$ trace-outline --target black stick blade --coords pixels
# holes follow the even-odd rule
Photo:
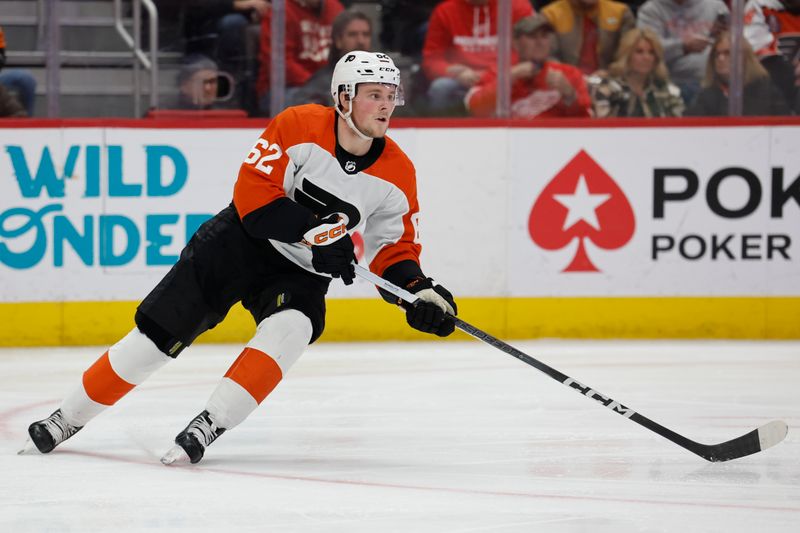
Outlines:
[[[711,462],[722,462],[747,456],[769,448],[781,442],[786,436],[789,428],[785,422],[776,420],[762,426],[740,437],[715,445],[701,445],[701,449],[691,450]]]

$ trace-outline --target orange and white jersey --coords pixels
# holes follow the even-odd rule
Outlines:
[[[234,204],[246,228],[273,204],[287,198],[307,208],[321,218],[334,213],[346,214],[348,232],[361,232],[364,242],[364,258],[373,272],[381,276],[388,267],[402,261],[410,260],[418,265],[421,248],[417,234],[418,208],[415,171],[412,163],[399,147],[389,137],[374,140],[372,149],[364,156],[355,158],[337,146],[335,131],[337,113],[334,108],[312,104],[288,108],[273,119],[259,138],[241,166],[234,190]],[[299,236],[290,243],[270,238],[271,244],[283,255],[306,270],[313,272],[310,247],[300,243]],[[271,214],[262,224],[289,223]]]
[[[800,61],[800,14],[795,14],[788,11],[780,0],[749,0],[745,7],[745,24],[744,33],[746,38],[759,57],[781,54],[791,61]]]

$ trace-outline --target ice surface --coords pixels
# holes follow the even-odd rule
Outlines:
[[[176,434],[202,409],[215,384],[241,350],[238,346],[197,344],[49,455],[15,455],[25,440],[27,424],[49,414],[105,348],[0,349],[0,531],[93,531],[458,532],[800,532],[800,342],[602,342],[532,341],[511,343],[567,374],[685,436],[712,444],[734,438],[776,418],[789,424],[788,439],[767,451],[729,463],[711,464],[567,388],[517,360],[476,341],[390,344],[321,344],[312,346],[271,396],[248,420],[216,441],[198,466],[167,467],[158,462]]]

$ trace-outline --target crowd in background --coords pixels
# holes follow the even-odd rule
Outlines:
[[[727,115],[731,50],[729,1],[721,0],[512,0],[511,112],[513,117],[659,117]],[[407,106],[397,111],[410,116],[494,116],[498,86],[497,58],[498,44],[497,0],[386,0],[379,2],[336,0],[285,0],[285,102],[290,105],[314,102],[330,106],[330,78],[333,64],[345,53],[358,49],[389,52],[403,72]],[[252,116],[270,116],[271,3],[267,0],[155,0],[160,16],[160,49],[184,53],[177,107],[187,109],[239,108]],[[747,0],[745,7],[743,54],[743,115],[800,115],[800,0]],[[364,9],[379,3],[380,9]]]
[[[16,118],[32,116],[33,110],[36,83],[32,75],[27,71],[20,69],[4,69],[6,61],[6,46],[5,35],[1,26],[0,29],[0,117],[12,117]]]

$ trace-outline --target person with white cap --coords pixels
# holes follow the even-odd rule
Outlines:
[[[232,203],[198,229],[169,273],[140,304],[134,318],[137,326],[86,370],[79,384],[52,415],[29,426],[30,442],[23,451],[50,452],[191,344],[197,336],[221,322],[232,305],[240,300],[257,324],[255,334],[219,383],[203,409],[175,439],[175,445],[161,458],[164,464],[201,461],[207,447],[222,434],[238,425],[267,397],[306,348],[322,334],[325,321],[325,296],[332,277],[352,285],[356,258],[351,233],[358,231],[363,237],[364,261],[371,271],[419,296],[415,306],[405,305],[406,320],[415,329],[441,336],[452,334],[457,310],[452,294],[424,274],[420,266],[419,217],[414,166],[396,143],[386,136],[393,110],[404,101],[399,71],[386,54],[355,51],[342,56],[335,68],[330,86],[334,108],[312,104],[288,108],[273,119],[244,159],[234,189]],[[381,292],[389,303],[401,305],[394,296]]]

